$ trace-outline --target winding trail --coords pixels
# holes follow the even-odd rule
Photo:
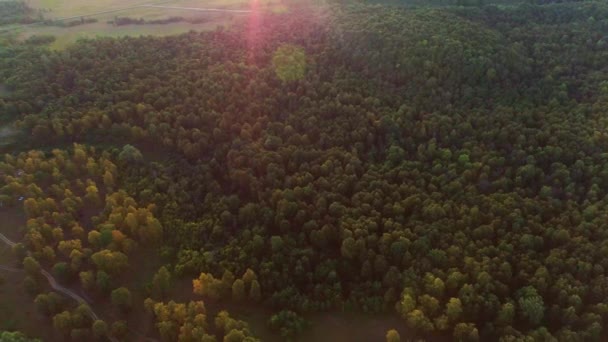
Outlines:
[[[80,304],[87,304],[88,309],[90,317],[95,321],[100,319],[98,315],[94,312],[87,301],[79,295],[71,290],[60,285],[50,273],[45,270],[41,268],[41,273],[47,280],[52,289],[62,294],[75,300]],[[15,246],[17,244],[6,237],[6,236],[0,233],[0,239],[7,245],[11,247]],[[20,272],[23,270],[14,269],[9,267],[1,266],[0,265],[0,269],[9,271],[14,272]],[[111,336],[107,336],[108,339],[113,342],[118,342],[118,340]],[[28,256],[30,253],[28,251]]]
[[[23,272],[23,270],[10,267],[6,266],[0,265],[0,270],[4,270],[5,271],[18,273]]]
[[[1,232],[0,235],[0,240],[4,241],[3,242],[11,247],[15,246],[17,244],[5,237]]]

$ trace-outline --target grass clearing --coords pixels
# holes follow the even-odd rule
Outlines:
[[[105,23],[97,23],[86,25],[76,28],[46,27],[39,26],[30,28],[21,34],[21,39],[26,39],[34,35],[52,35],[57,38],[50,46],[51,49],[58,50],[65,49],[66,47],[80,39],[92,39],[100,37],[144,36],[150,35],[157,36],[163,36],[174,35],[188,32],[192,30],[198,31],[215,29],[218,25],[227,24],[222,22],[216,22],[201,24],[179,23],[164,25],[128,25],[116,27]]]
[[[213,30],[220,26],[228,27],[234,22],[247,17],[248,13],[211,12],[195,11],[188,9],[145,7],[132,7],[148,4],[177,7],[207,8],[220,9],[249,9],[255,5],[257,9],[273,11],[280,9],[281,5],[270,0],[212,0],[208,1],[194,0],[149,1],[137,0],[105,0],[99,1],[77,0],[28,0],[28,4],[33,8],[42,10],[46,18],[55,19],[79,16],[83,15],[98,20],[98,22],[70,27],[35,25],[19,28],[17,32],[20,39],[26,39],[35,35],[52,35],[57,39],[49,47],[55,50],[61,50],[80,39],[91,39],[99,37],[142,36],[163,36],[174,35],[188,32],[192,30],[197,31]],[[179,22],[167,24],[124,25],[116,26],[108,23],[117,17],[129,17],[134,19],[155,20],[173,17],[182,17],[188,20],[195,19],[204,19],[204,22],[194,24],[187,22]],[[117,9],[125,10],[108,13],[93,14]],[[70,21],[79,19],[75,18]]]
[[[96,1],[84,0],[26,0],[29,6],[36,9],[43,10],[45,18],[54,19],[84,15],[89,15],[97,12],[125,8],[142,5],[161,5],[187,7],[216,8],[231,8],[249,6],[253,0],[211,0],[207,1],[197,0],[151,0],[147,1],[143,0],[100,0]],[[140,7],[137,10],[143,13],[148,12],[151,8]],[[271,2],[270,0],[258,0],[259,5],[265,5]],[[165,10],[166,14],[171,15],[171,11]]]

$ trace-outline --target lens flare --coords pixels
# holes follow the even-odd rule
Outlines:
[[[250,4],[250,8],[251,12],[249,16],[247,27],[247,36],[248,58],[249,62],[253,63],[255,60],[256,51],[259,46],[260,34],[261,29],[260,6],[259,0],[251,0]]]

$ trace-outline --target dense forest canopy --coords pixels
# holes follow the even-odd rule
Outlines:
[[[359,1],[372,4],[411,6],[464,6],[469,7],[473,6],[496,5],[514,5],[527,4],[534,5],[555,4],[579,2],[593,2],[597,0],[357,0]]]
[[[194,299],[247,301],[278,311],[269,323],[288,338],[306,325],[297,314],[325,311],[391,312],[402,317],[413,337],[466,341],[601,340],[608,313],[608,230],[606,226],[608,185],[608,4],[592,1],[565,4],[428,8],[404,8],[363,5],[292,6],[287,13],[257,13],[233,29],[160,38],[149,37],[84,40],[62,52],[34,45],[16,44],[0,48],[0,82],[10,95],[0,99],[0,113],[28,136],[12,146],[0,166],[1,202],[24,207],[28,220],[22,243],[16,249],[24,260],[30,292],[40,293],[40,268],[50,267],[67,284],[77,284],[99,298],[108,298],[123,312],[145,303],[133,301],[123,275],[134,255],[144,248],[156,248],[170,262],[156,274],[145,307],[163,340],[255,340],[246,323],[220,312],[211,326],[203,302],[177,303],[165,298],[170,277],[193,279]],[[60,312],[47,293],[40,304],[66,336],[125,336],[122,320],[109,327],[82,319],[84,308]],[[143,152],[134,146],[150,147],[163,156]]]

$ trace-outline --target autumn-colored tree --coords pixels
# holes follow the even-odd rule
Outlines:
[[[389,342],[400,342],[401,340],[400,335],[395,329],[391,329],[387,331],[386,336],[386,341]]]
[[[92,255],[91,258],[92,260],[99,269],[108,273],[114,274],[118,274],[128,266],[128,257],[123,253],[105,249]]]

